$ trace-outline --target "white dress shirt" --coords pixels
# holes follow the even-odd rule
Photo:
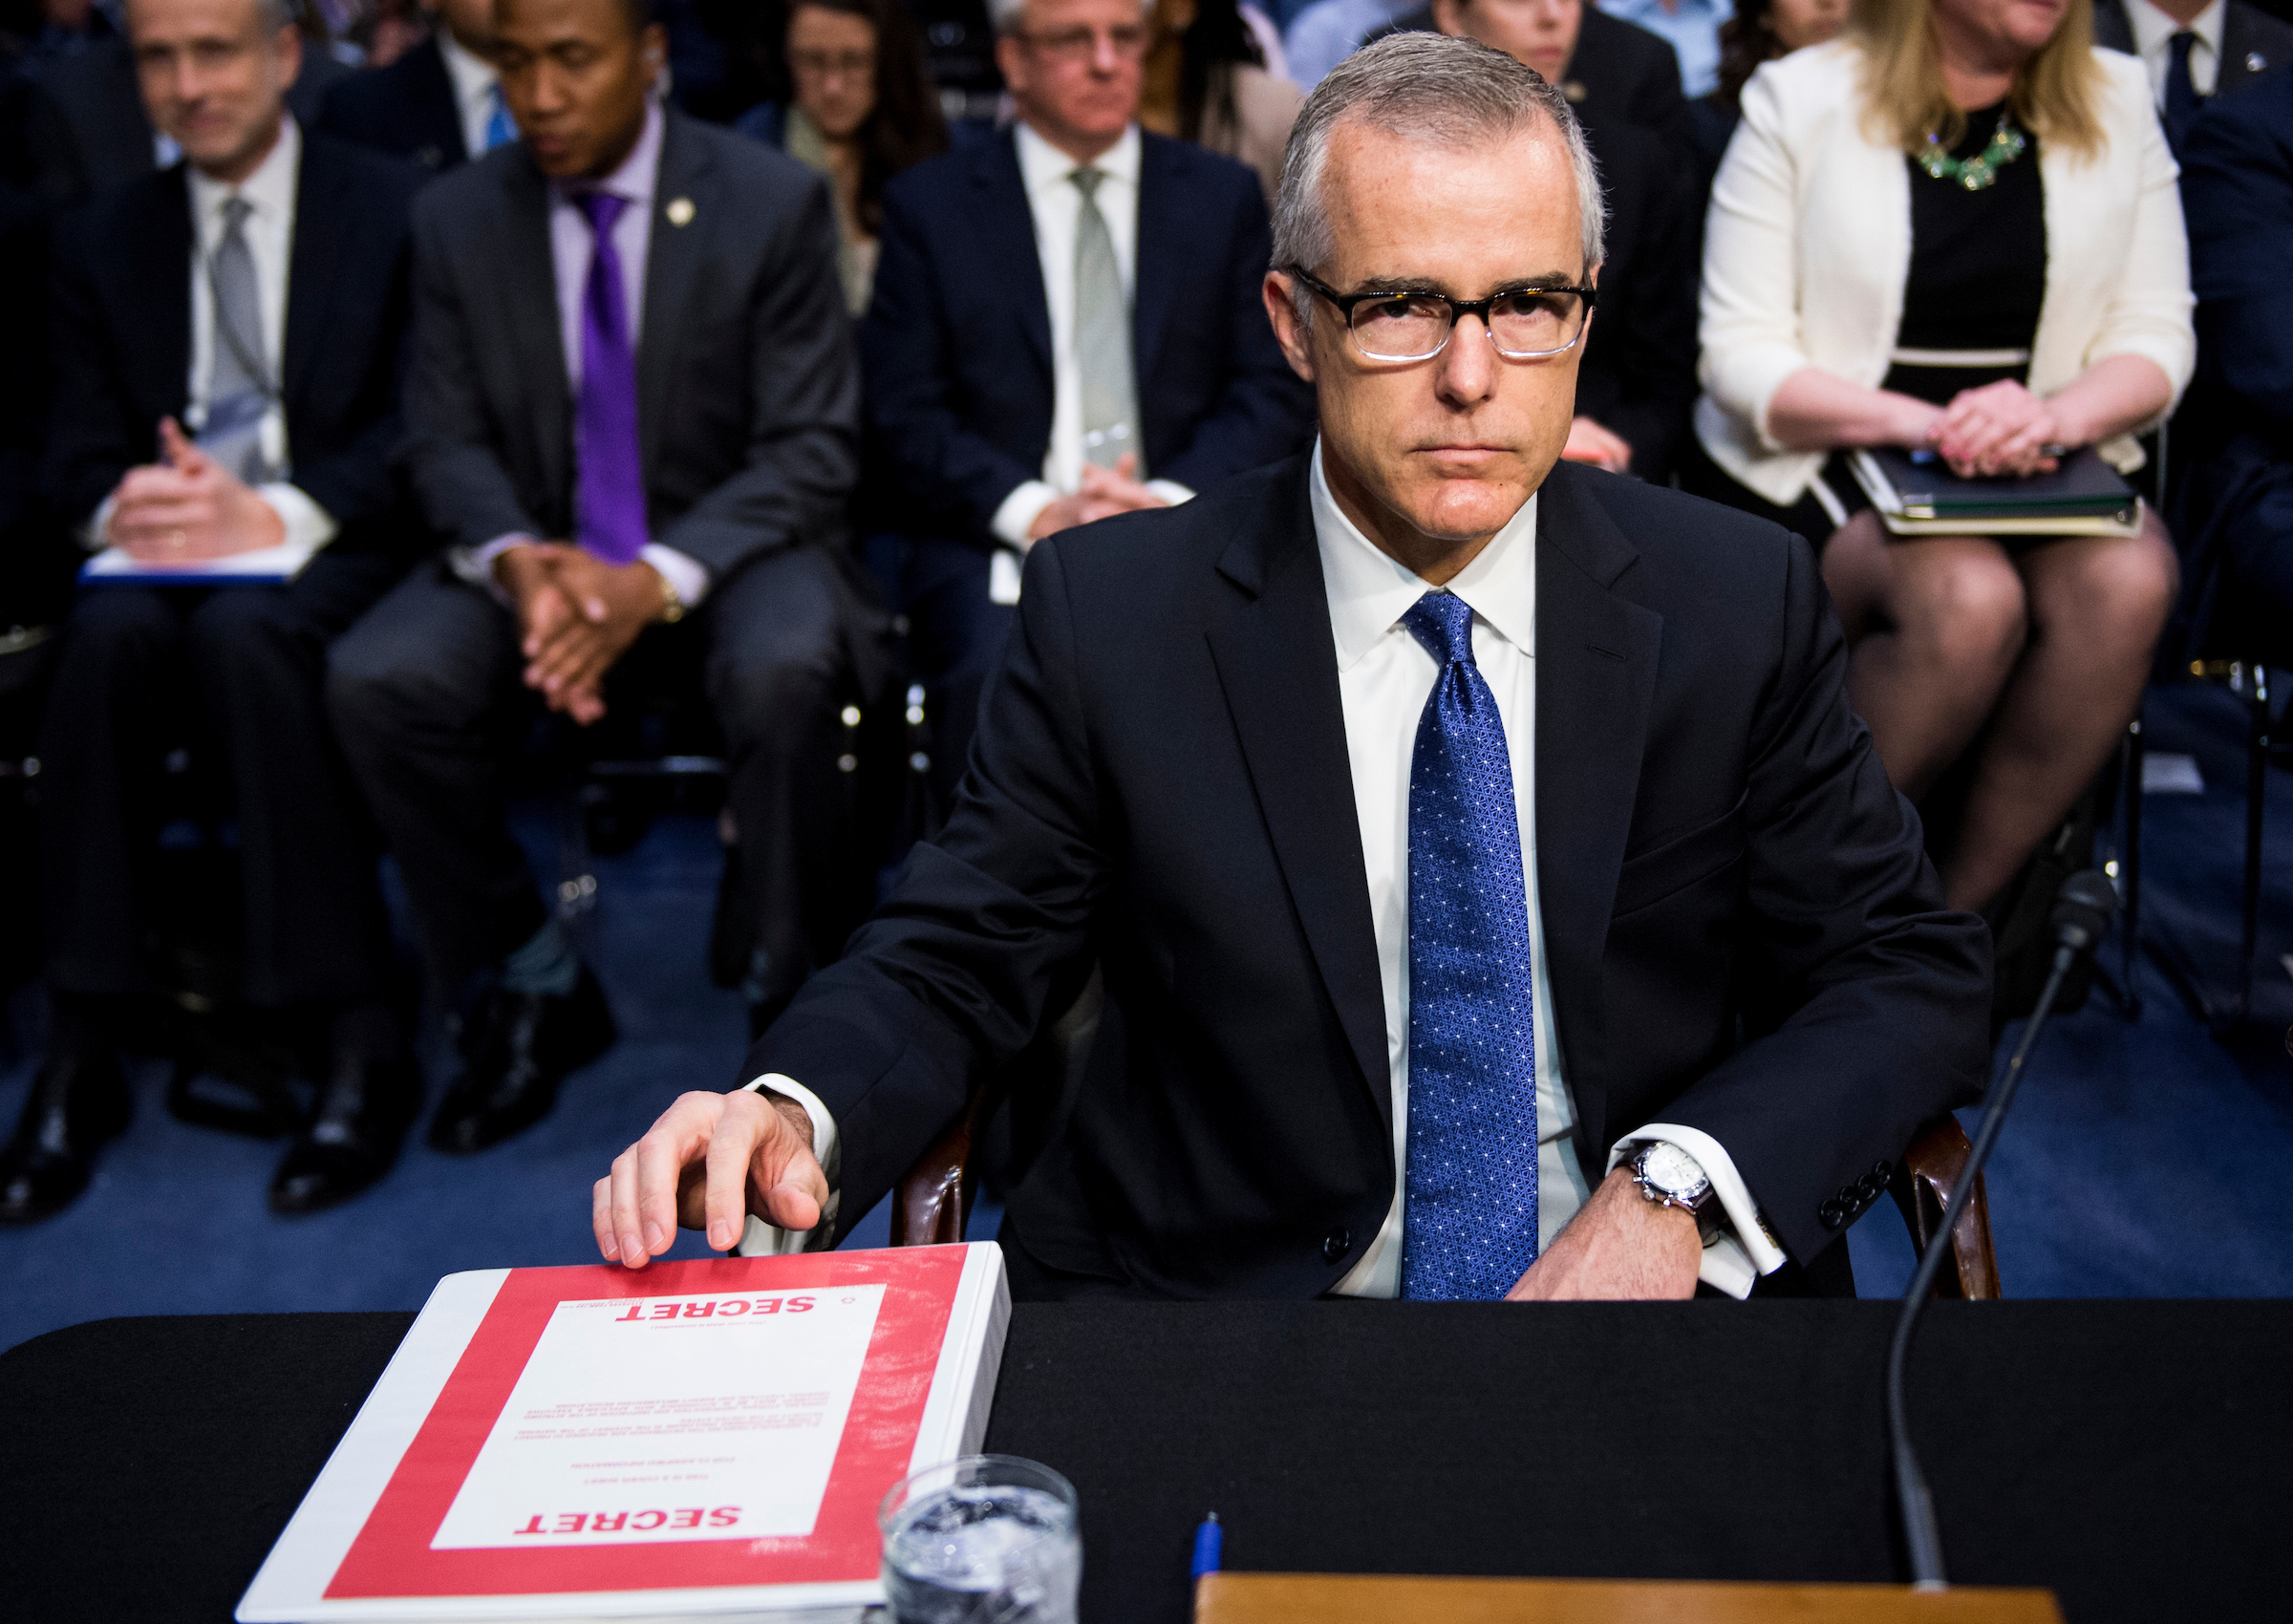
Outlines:
[[[1327,486],[1318,441],[1311,462],[1311,503],[1336,649],[1342,712],[1380,969],[1393,1110],[1395,1192],[1379,1235],[1334,1290],[1337,1294],[1389,1298],[1399,1295],[1407,1159],[1409,780],[1418,725],[1439,673],[1435,661],[1400,620],[1431,587],[1374,545],[1343,514]],[[1591,1193],[1572,1143],[1575,1119],[1556,1037],[1538,898],[1534,805],[1536,496],[1532,497],[1447,588],[1472,607],[1474,660],[1495,698],[1507,739],[1524,857],[1524,887],[1532,958],[1538,1135],[1538,1228],[1541,1253]],[[1610,1147],[1611,1170],[1639,1144],[1659,1139],[1676,1144],[1702,1165],[1722,1204],[1724,1226],[1704,1247],[1699,1278],[1739,1298],[1784,1261],[1732,1160],[1711,1136],[1682,1124],[1641,1124]],[[782,1074],[768,1074],[748,1083],[799,1100],[813,1123],[815,1153],[835,1189],[836,1124],[817,1097]],[[807,1250],[830,1228],[793,1235],[751,1218],[739,1250],[746,1254]]]
[[[657,101],[648,99],[644,128],[623,162],[602,181],[583,183],[580,190],[600,190],[629,200],[611,231],[622,270],[625,309],[632,356],[640,353],[648,260],[665,120]],[[552,182],[548,224],[564,360],[568,390],[577,398],[582,379],[583,306],[595,246],[594,237],[573,187]],[[656,543],[648,543],[640,553],[689,609],[699,604],[712,582],[707,567],[690,556]],[[492,573],[493,561],[509,547],[537,540],[523,534],[508,534],[491,541],[472,553],[460,572],[501,594]]]
[[[192,341],[182,429],[194,440],[205,424],[216,338],[214,293],[207,267],[225,233],[225,206],[235,196],[249,205],[243,231],[254,265],[265,361],[274,381],[283,377],[285,333],[301,148],[300,129],[291,116],[282,115],[279,139],[259,167],[236,187],[214,180],[193,167],[186,168],[194,230],[188,271],[191,287]],[[335,538],[339,524],[312,498],[284,478],[255,488],[285,526],[283,544],[306,559]],[[290,451],[283,407],[274,398],[260,424],[261,447],[269,465],[291,474]],[[114,502],[108,496],[91,520],[85,540],[94,547],[107,545]]]
[[[487,139],[496,106],[498,75],[492,65],[461,44],[441,23],[437,35],[450,82],[467,157],[474,160],[487,152]]]
[[[1081,166],[1021,121],[1014,127],[1018,158],[1030,208],[1047,306],[1053,351],[1054,403],[1052,430],[1039,479],[1025,481],[1005,496],[990,525],[1009,550],[998,550],[991,571],[991,594],[997,603],[1018,601],[1018,558],[1031,544],[1027,531],[1048,503],[1080,488],[1084,462],[1081,373],[1074,346],[1076,238],[1082,196],[1071,178]],[[1142,140],[1135,123],[1091,165],[1104,173],[1094,199],[1106,224],[1125,290],[1135,301],[1137,221]],[[1147,487],[1174,505],[1191,498],[1192,490],[1171,481],[1149,479]]]
[[[2171,60],[2171,38],[2186,26],[2146,0],[2124,0],[2136,52],[2147,73],[2155,103],[2162,111],[2165,95],[2165,75]],[[2190,53],[2190,79],[2196,93],[2200,98],[2213,96],[2218,83],[2227,0],[2214,0],[2185,27],[2197,36]]]

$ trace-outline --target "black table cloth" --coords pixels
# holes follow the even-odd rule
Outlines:
[[[1792,1580],[1900,1580],[1881,1426],[1880,1368],[1894,1310],[1884,1303],[1693,1303],[1670,1305],[1021,1305],[1012,1324],[987,1447],[1045,1461],[1075,1480],[1084,1507],[1084,1624],[1180,1624],[1193,1527],[1213,1507],[1225,1521],[1231,1569]],[[2273,1612],[2293,1518],[2293,1302],[1936,1304],[1916,1355],[1911,1405],[1956,1581],[2051,1587],[2071,1624]],[[168,1317],[99,1321],[35,1339],[0,1357],[0,1617],[221,1624],[412,1321],[401,1314]]]

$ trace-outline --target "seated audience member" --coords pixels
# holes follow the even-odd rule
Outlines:
[[[130,0],[126,20],[154,125],[182,145],[185,162],[126,183],[65,220],[56,247],[51,348],[56,377],[47,456],[51,498],[99,545],[159,566],[285,547],[310,559],[289,582],[190,588],[115,583],[82,588],[66,625],[39,755],[51,1041],[14,1137],[0,1159],[0,1219],[31,1220],[59,1209],[86,1185],[96,1149],[124,1123],[128,1100],[118,1050],[122,1002],[151,990],[144,957],[158,780],[165,754],[189,731],[214,750],[234,801],[244,878],[246,999],[328,1054],[313,1121],[278,1167],[269,1199],[280,1211],[311,1210],[355,1193],[386,1171],[418,1099],[418,1078],[386,998],[391,945],[371,840],[323,705],[326,647],[401,573],[407,520],[391,469],[408,296],[408,210],[418,173],[300,126],[282,107],[305,48],[276,0]]]
[[[1600,10],[1663,38],[1675,51],[1684,94],[1692,99],[1710,94],[1718,82],[1722,51],[1721,31],[1734,11],[1727,0],[1601,0]]]
[[[2174,448],[2184,460],[2178,518],[2199,628],[2213,630],[2207,645],[2274,658],[2293,641],[2293,74],[2279,73],[2251,90],[2210,106],[2191,128],[2181,178],[2197,306],[2197,376],[2175,426]]]
[[[1918,1122],[1971,1094],[1985,1073],[1986,938],[1978,919],[1945,911],[1912,817],[1845,703],[1841,644],[1807,546],[1771,524],[1564,462],[1586,275],[1602,258],[1597,179],[1564,99],[1508,56],[1422,33],[1371,44],[1324,78],[1294,133],[1264,299],[1289,359],[1318,393],[1318,447],[1169,511],[1126,515],[1039,545],[961,802],[842,962],[820,974],[748,1058],[749,1090],[683,1095],[592,1190],[601,1253],[636,1267],[688,1223],[727,1248],[755,1215],[832,1244],[1037,1029],[1051,989],[1096,954],[1105,992],[1098,1041],[1011,1195],[1001,1237],[1016,1296],[1684,1297],[1696,1290],[1852,1291],[1841,1229],[1873,1203]]]
[[[335,135],[407,158],[432,172],[444,171],[517,138],[490,59],[493,0],[431,0],[434,11],[431,33],[388,66],[348,76],[328,90],[319,126]]]
[[[506,823],[504,725],[525,714],[520,685],[584,725],[605,715],[609,678],[634,651],[653,666],[698,666],[725,737],[739,875],[760,922],[751,997],[768,1010],[790,995],[824,950],[805,898],[819,888],[808,861],[833,835],[834,698],[842,676],[841,512],[853,481],[858,390],[837,282],[832,207],[819,179],[779,153],[656,103],[663,40],[638,0],[497,0],[495,62],[523,139],[433,183],[416,207],[416,338],[406,398],[407,468],[422,511],[450,545],[376,606],[332,652],[330,694],[345,746],[399,865],[437,979],[462,1012],[461,1070],[431,1123],[431,1143],[456,1153],[483,1149],[547,1113],[562,1079],[610,1047],[615,1031],[603,992],[544,903]]]
[[[838,267],[847,309],[855,318],[866,311],[871,295],[887,184],[893,176],[948,148],[948,134],[904,0],[804,0],[787,11],[764,53],[763,70],[773,96],[737,119],[735,128],[782,149],[826,179],[835,206],[839,246]]]
[[[1692,487],[1787,523],[1824,546],[1824,572],[1854,652],[1851,693],[1896,783],[1917,801],[1971,745],[1977,753],[1961,826],[1941,864],[1953,905],[1979,909],[1995,897],[2086,788],[2133,713],[2175,585],[2174,552],[2154,517],[2137,538],[1890,538],[1841,464],[1840,447],[1931,448],[1958,472],[2007,476],[2049,469],[2064,450],[2093,446],[2123,469],[2141,458],[2129,438],[2169,412],[2193,365],[2188,274],[2175,173],[2138,63],[2090,46],[2086,8],[2000,0],[1857,0],[1847,37],[1763,66],[1743,94],[1743,121],[1716,179],[1704,267],[1702,378]]]
[[[1271,242],[1257,178],[1226,157],[1140,131],[1135,121],[1149,30],[1139,0],[1000,0],[998,56],[1020,118],[1005,135],[911,170],[889,188],[875,299],[861,337],[871,459],[882,468],[912,552],[904,586],[918,663],[939,688],[934,772],[950,794],[967,755],[980,679],[999,651],[1017,601],[1019,560],[1039,537],[1109,513],[1183,502],[1196,490],[1296,451],[1310,429],[1310,397],[1283,361],[1256,298]]]
[[[2093,31],[2097,45],[2139,56],[2147,72],[2153,95],[2172,150],[2180,158],[2193,118],[2206,100],[2241,90],[2293,62],[2293,26],[2243,0],[2093,0]]]
[[[1438,0],[1409,13],[1382,32],[1422,31],[1467,34],[1516,57],[1558,87],[1579,118],[1596,129],[1630,122],[1655,134],[1675,161],[1692,147],[1693,136],[1677,59],[1664,39],[1576,0]]]
[[[1628,118],[1595,114],[1589,96],[1575,109],[1597,163],[1609,211],[1606,257],[1597,276],[1598,302],[1581,350],[1575,422],[1564,457],[1661,482],[1669,478],[1695,396],[1695,244],[1704,201],[1674,147]],[[1524,7],[1503,0],[1434,0],[1430,14],[1440,32],[1468,37],[1507,53],[1557,83],[1577,50],[1576,25],[1599,17],[1577,5]]]
[[[30,141],[43,194],[53,201],[75,202],[177,162],[182,152],[176,137],[154,127],[139,87],[137,67],[129,40],[111,34],[50,64],[33,84],[30,111]],[[354,72],[321,46],[305,39],[300,66],[285,98],[288,110],[304,124],[316,124],[327,90]],[[300,5],[289,5],[289,13],[300,14]]]
[[[1846,20],[1848,0],[1745,0],[1719,28],[1720,53],[1715,88],[1691,101],[1689,110],[1704,171],[1700,195],[1708,195],[1711,181],[1741,117],[1741,91],[1762,64],[1836,36]]]
[[[1415,9],[1421,0],[1315,0],[1290,20],[1283,36],[1284,53],[1293,81],[1309,93],[1324,75],[1366,38]]]
[[[1286,139],[1303,96],[1297,86],[1268,70],[1262,46],[1233,0],[1156,0],[1149,11],[1153,40],[1143,65],[1143,89],[1137,120],[1144,130],[1195,143],[1242,161],[1256,171],[1270,206],[1277,189]]]

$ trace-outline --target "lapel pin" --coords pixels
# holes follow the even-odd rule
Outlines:
[[[681,227],[690,224],[695,217],[696,206],[690,198],[681,196],[670,202],[665,210],[666,219],[674,225]]]
[[[1579,104],[1587,99],[1588,90],[1581,81],[1570,80],[1562,83],[1561,90],[1565,99],[1572,104]]]
[[[2244,64],[2249,73],[2258,74],[2264,72],[2268,65],[2267,58],[2261,53],[2248,53]]]

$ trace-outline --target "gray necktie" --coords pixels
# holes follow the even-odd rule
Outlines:
[[[259,484],[276,476],[262,452],[261,422],[275,393],[265,353],[256,271],[244,225],[252,207],[244,198],[232,197],[224,203],[225,232],[207,265],[216,319],[205,421],[199,438],[202,448],[244,481]]]
[[[1094,199],[1097,188],[1106,178],[1104,171],[1083,166],[1071,176],[1082,196],[1077,224],[1075,274],[1075,349],[1081,381],[1084,460],[1110,469],[1124,453],[1135,453],[1139,459],[1133,478],[1146,478],[1143,449],[1137,430],[1137,401],[1133,372],[1129,310],[1109,229]]]

